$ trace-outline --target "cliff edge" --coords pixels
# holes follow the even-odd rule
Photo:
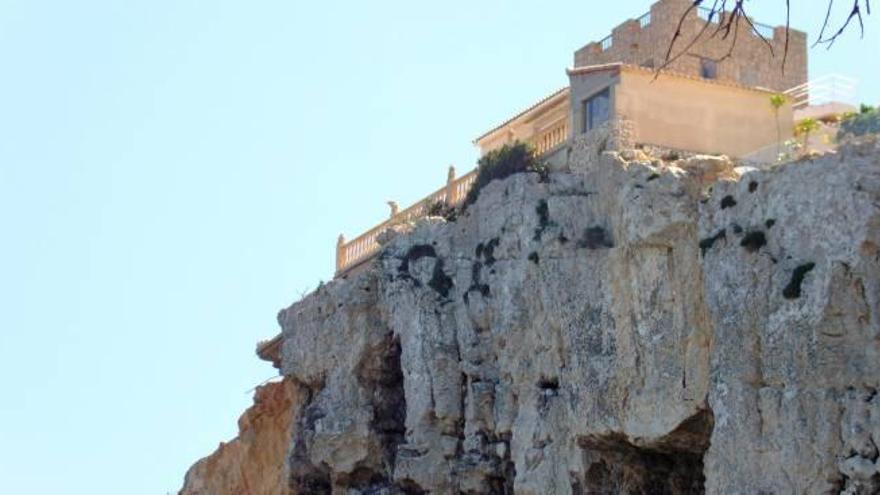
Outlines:
[[[182,493],[504,494],[659,493],[878,493],[880,428],[880,201],[880,143],[871,141],[843,147],[838,153],[764,170],[737,168],[726,159],[700,156],[666,162],[635,151],[595,154],[574,142],[568,173],[522,174],[490,183],[453,223],[436,217],[386,234],[382,253],[362,272],[330,282],[278,314],[283,333],[281,370],[298,395],[276,414],[291,418],[291,427],[272,430],[285,447],[278,489],[186,491]],[[187,483],[206,472],[203,460],[187,475]]]

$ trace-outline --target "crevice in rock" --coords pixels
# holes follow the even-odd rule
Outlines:
[[[482,283],[482,275],[483,263],[477,261],[472,264],[471,271],[471,284],[465,292],[462,297],[465,304],[469,304],[470,300],[470,294],[473,292],[479,292],[484,297],[489,297],[491,291],[489,285]],[[477,252],[481,252],[479,248]]]
[[[404,257],[400,266],[397,271],[402,274],[409,274],[409,265],[413,262],[425,257],[438,258],[434,246],[423,244],[421,245],[415,245],[410,248]]]
[[[701,251],[701,255],[704,256],[709,249],[711,249],[718,240],[726,238],[726,229],[722,229],[712,236],[708,238],[702,239],[699,243],[699,247]]]
[[[670,495],[703,494],[705,490],[705,478],[703,472],[703,459],[708,448],[714,421],[711,411],[704,410],[688,419],[666,437],[648,446],[636,446],[620,433],[580,439],[579,444],[584,450],[584,479],[572,479],[572,487],[577,488],[573,493],[594,494],[624,493]]]
[[[614,248],[614,243],[606,229],[600,226],[595,226],[586,229],[583,237],[579,240],[577,245],[578,247],[593,250],[605,248]]]
[[[815,263],[810,262],[796,267],[787,286],[783,290],[783,296],[787,299],[796,299],[800,297],[801,293],[802,284],[806,275],[815,268]]]
[[[728,195],[724,197],[723,197],[720,203],[720,205],[721,209],[725,209],[733,207],[737,205],[737,203],[733,196],[729,195]]]
[[[496,237],[485,243],[478,244],[475,250],[475,254],[478,260],[482,260],[486,266],[492,266],[497,260],[494,255],[494,251],[500,243],[500,239]]]
[[[454,284],[452,279],[445,273],[443,260],[439,259],[435,263],[431,280],[427,283],[432,289],[444,298],[448,297],[450,291]]]
[[[312,464],[308,452],[317,422],[327,414],[313,402],[316,392],[310,388],[303,387],[305,391],[305,404],[296,420],[296,425],[292,451],[290,455],[289,465],[290,469],[289,484],[295,493],[307,493],[319,495],[332,494],[331,470],[326,464],[316,465]]]
[[[349,474],[339,475],[334,481],[335,488],[342,489],[355,490],[359,493],[386,493],[393,485],[393,470],[398,452],[398,448],[405,440],[406,401],[403,383],[403,373],[400,360],[401,348],[399,340],[389,331],[381,341],[371,347],[358,364],[355,374],[359,383],[370,395],[369,399],[373,415],[369,427],[381,447],[381,459],[370,459]],[[303,489],[297,493],[326,493],[314,490],[314,484],[307,486],[300,484]],[[301,448],[300,442],[296,442],[295,448]]]
[[[751,231],[743,238],[740,244],[743,247],[749,252],[753,253],[759,250],[768,243],[763,231]]]
[[[542,199],[539,202],[536,208],[536,213],[538,216],[538,226],[535,230],[533,238],[536,241],[541,241],[544,231],[549,227],[553,225],[553,223],[550,219],[549,214],[549,209],[547,201]]]
[[[559,388],[559,382],[558,378],[555,377],[551,378],[543,378],[539,381],[538,386],[543,392],[547,392],[556,393]]]
[[[397,492],[390,492],[392,493],[396,493],[400,495],[426,495],[428,492],[415,482],[411,480],[407,479],[408,480],[401,480],[396,483]]]

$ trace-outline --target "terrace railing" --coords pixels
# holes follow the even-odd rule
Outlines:
[[[456,179],[454,167],[449,167],[446,185],[402,211],[398,211],[395,203],[389,202],[392,209],[390,218],[350,241],[346,241],[343,235],[339,236],[337,243],[336,258],[336,276],[342,275],[372,258],[380,249],[378,238],[383,232],[396,225],[412,222],[428,216],[433,205],[438,204],[445,204],[451,206],[457,206],[463,202],[471,188],[476,178],[476,169]]]
[[[568,117],[567,116],[539,134],[534,138],[529,141],[535,149],[535,154],[540,156],[550,152],[567,142],[569,133]]]
[[[842,103],[851,104],[855,103],[858,80],[837,74],[829,74],[790,89],[784,92],[791,100],[793,109],[798,110],[811,106],[815,106],[833,103]]]

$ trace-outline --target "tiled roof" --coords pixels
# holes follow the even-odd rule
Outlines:
[[[562,95],[566,95],[569,89],[568,85],[554,92],[513,116],[502,123],[481,135],[474,140],[474,144],[478,143],[481,140],[495,132],[505,127],[512,122],[553,100]]]

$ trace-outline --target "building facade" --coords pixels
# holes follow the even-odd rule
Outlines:
[[[685,16],[692,4],[692,0],[661,0],[652,5],[649,13],[621,24],[604,40],[591,43],[575,52],[575,66],[567,71],[571,85],[548,96],[477,138],[475,142],[483,154],[515,141],[527,142],[552,166],[565,164],[564,147],[573,139],[610,121],[625,122],[630,145],[747,158],[758,150],[770,150],[793,136],[794,118],[790,101],[775,109],[770,103],[770,96],[807,83],[806,33],[781,27],[774,28],[755,22],[741,21],[733,51],[727,56],[734,38],[715,33],[720,23],[705,9],[693,9]],[[680,23],[682,34],[675,48],[689,52],[662,69],[669,45]],[[785,70],[781,65],[787,35],[789,47]]]
[[[729,51],[735,34],[716,33],[720,18],[709,19],[709,9],[696,8],[681,23],[681,36],[676,42],[673,54],[685,49],[691,40],[698,39],[687,52],[665,68],[682,74],[733,82],[750,87],[760,87],[780,92],[808,82],[807,33],[792,29],[788,30],[788,50],[784,70],[782,66],[787,34],[785,26],[772,27],[753,21],[754,29],[744,20],[740,22],[734,49]],[[661,0],[651,6],[650,11],[637,19],[630,19],[613,29],[611,35],[602,40],[589,43],[574,53],[574,68],[618,62],[650,68],[659,68],[664,64],[669,45],[683,15],[694,2],[690,0]],[[708,28],[700,35],[708,23]]]
[[[653,70],[620,63],[569,69],[570,84],[569,101],[572,137],[590,132],[613,120],[627,122],[630,144],[636,147],[657,148],[735,157],[740,158],[793,136],[793,112],[789,102],[776,109],[769,104],[774,92],[726,81],[712,80],[671,72],[658,77]]]

